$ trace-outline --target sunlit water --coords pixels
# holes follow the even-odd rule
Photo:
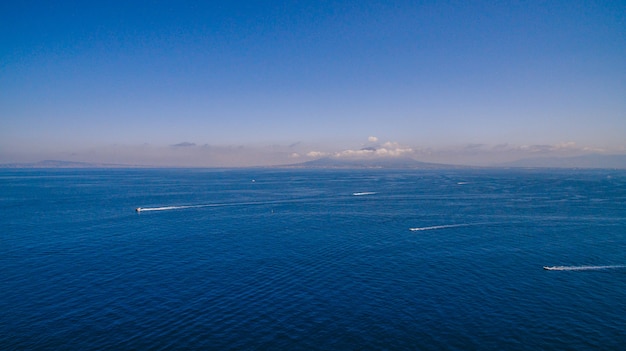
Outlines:
[[[626,172],[606,170],[586,171],[476,170],[435,171],[339,170],[247,170],[2,170],[0,174],[0,349],[7,350],[144,350],[209,349],[361,350],[365,349],[456,350],[622,349],[626,338]]]

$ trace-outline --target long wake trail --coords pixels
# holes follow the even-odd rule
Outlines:
[[[542,267],[546,270],[555,271],[578,271],[597,270],[618,269],[622,268],[626,268],[626,265],[606,265],[594,266],[588,265],[590,266],[546,266]]]
[[[155,207],[139,207],[135,208],[135,212],[160,211],[177,210],[197,208],[212,207],[242,206],[263,205],[281,204],[303,202],[315,200],[316,201],[324,200],[324,198],[295,198],[293,199],[258,201],[241,202],[225,203],[202,204],[192,205],[167,206]]]
[[[308,197],[287,199],[279,200],[257,201],[244,202],[222,203],[188,205],[171,206],[149,207],[140,207],[134,208],[136,212],[160,211],[177,210],[197,208],[210,207],[242,206],[257,205],[266,205],[303,202],[312,201],[320,201],[331,200],[341,198],[346,196],[347,195],[342,195],[323,197]],[[353,196],[364,196],[377,194],[377,192],[355,192],[350,194]]]
[[[137,213],[138,212],[153,211],[160,211],[173,210],[191,208],[207,206],[210,206],[208,205],[188,205],[186,206],[174,206],[154,207],[140,207],[136,208]]]
[[[287,201],[269,201],[267,202],[252,202],[230,203],[207,204],[191,205],[174,206],[152,207],[140,207],[136,208],[136,212],[157,211],[177,210],[186,209],[196,208],[211,207],[239,206],[254,205],[259,205],[279,203],[285,202]]]
[[[469,226],[474,225],[478,225],[476,224],[452,224],[448,225],[439,225],[435,226],[419,227],[409,228],[409,230],[414,231],[421,231],[434,230],[452,228]]]

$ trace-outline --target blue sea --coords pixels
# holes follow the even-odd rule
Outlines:
[[[626,344],[626,170],[380,170],[178,169],[25,169],[0,171],[0,350],[591,350],[621,350]]]

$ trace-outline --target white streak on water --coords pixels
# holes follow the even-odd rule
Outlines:
[[[202,207],[197,205],[195,206],[169,206],[161,207],[141,208],[137,208],[137,212],[154,211],[159,211],[172,210],[189,208],[198,207]]]
[[[451,228],[469,226],[473,224],[451,224],[449,225],[443,225],[424,227],[422,227],[408,228],[412,231],[420,231],[433,230]]]
[[[187,209],[209,207],[217,207],[240,206],[267,205],[293,203],[312,201],[319,201],[324,199],[316,198],[294,198],[292,199],[261,201],[240,202],[226,203],[201,204],[193,205],[166,206],[158,207],[138,207],[134,210],[139,213],[141,212],[152,211],[161,211],[172,210]]]
[[[231,203],[200,204],[194,205],[164,206],[158,207],[138,207],[134,210],[139,213],[150,211],[161,211],[185,209],[208,207],[242,206],[259,205],[266,205],[279,204],[292,203],[327,200],[337,198],[335,197],[323,197],[319,198],[296,198],[280,200],[258,201]],[[352,196],[361,196],[378,194],[375,192],[354,192]]]
[[[174,206],[152,207],[140,207],[135,210],[138,212],[155,211],[159,211],[174,210],[195,208],[210,207],[236,206],[251,205],[256,205],[276,203],[278,202],[246,202],[244,203],[233,203],[211,204],[190,205]]]
[[[542,267],[546,270],[557,271],[574,271],[595,270],[613,269],[622,268],[626,268],[626,265],[603,265],[601,266],[546,266]]]

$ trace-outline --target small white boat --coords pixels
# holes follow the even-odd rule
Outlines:
[[[141,207],[137,207],[135,210],[137,211],[135,212],[139,212],[137,213],[141,212],[142,208],[141,210]]]

